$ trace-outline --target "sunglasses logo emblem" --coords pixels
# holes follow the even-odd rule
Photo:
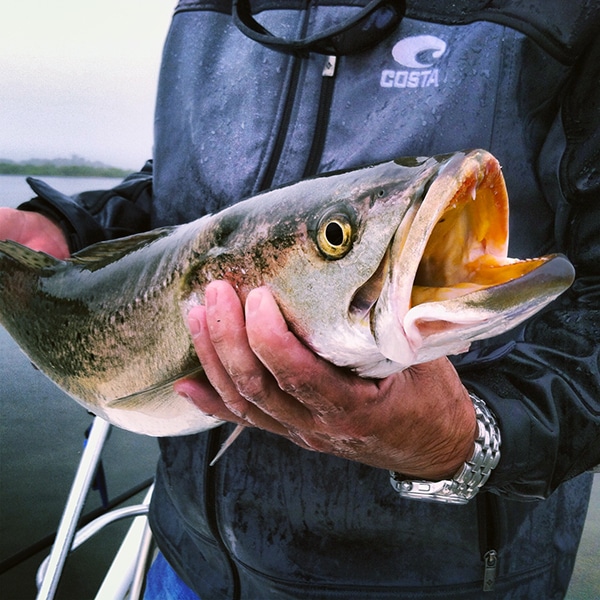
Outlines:
[[[406,89],[438,87],[440,79],[439,70],[434,66],[445,53],[447,49],[447,43],[438,37],[427,35],[420,35],[405,38],[397,42],[392,49],[393,60],[400,65],[400,69],[384,69],[381,74],[380,87],[385,88]]]
[[[405,38],[396,43],[392,50],[392,56],[396,62],[405,67],[412,69],[425,69],[431,67],[442,57],[445,52],[447,47],[446,42],[434,36],[428,35],[422,35]]]

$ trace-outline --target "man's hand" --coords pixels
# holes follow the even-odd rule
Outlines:
[[[290,332],[270,292],[265,288],[254,289],[248,296],[244,310],[233,288],[224,282],[212,282],[206,290],[206,306],[197,307],[190,312],[189,323],[196,350],[205,372],[205,378],[179,380],[174,389],[192,400],[204,412],[227,421],[261,428],[284,436],[304,448],[332,454],[381,468],[393,470],[412,478],[437,479],[452,477],[473,452],[476,424],[473,406],[452,365],[445,358],[412,367],[382,380],[363,379],[318,357]]]
[[[9,239],[20,243],[33,249],[45,252],[60,259],[68,258],[70,254],[66,238],[58,225],[46,217],[36,212],[23,211],[5,207],[0,207],[0,241]]]

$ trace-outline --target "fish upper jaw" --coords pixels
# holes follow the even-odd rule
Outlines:
[[[508,199],[500,165],[492,155],[481,149],[466,154],[458,153],[450,157],[432,177],[428,190],[398,227],[389,251],[389,269],[378,300],[371,315],[371,329],[380,353],[399,369],[446,355],[465,352],[473,340],[498,334],[516,325],[536,312],[568,288],[573,279],[573,268],[564,257],[553,256],[521,261],[507,257],[508,239]]]

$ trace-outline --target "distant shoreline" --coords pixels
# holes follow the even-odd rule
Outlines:
[[[42,176],[77,177],[121,178],[125,177],[131,173],[131,171],[115,167],[86,165],[57,165],[50,162],[33,164],[29,163],[0,162],[0,175]]]

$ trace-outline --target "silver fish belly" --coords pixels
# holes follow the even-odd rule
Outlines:
[[[271,289],[292,330],[322,357],[367,377],[383,377],[414,364],[465,351],[473,340],[494,336],[522,322],[565,291],[574,279],[573,267],[561,254],[521,261],[507,257],[508,201],[499,165],[488,152],[479,150],[429,158],[408,158],[307,180],[253,197],[219,213],[187,224],[93,245],[64,262],[9,241],[0,242],[0,321],[35,365],[68,394],[96,414],[125,429],[154,436],[185,435],[221,424],[172,391],[174,380],[201,372],[185,321],[190,308],[202,302],[205,286],[214,279],[229,280],[243,299],[250,289],[264,284]]]

